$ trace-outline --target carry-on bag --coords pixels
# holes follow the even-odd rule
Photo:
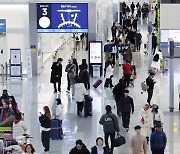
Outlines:
[[[114,140],[114,147],[118,147],[126,143],[125,137],[121,136],[122,135],[117,135],[117,136]]]
[[[84,109],[84,115],[85,117],[92,116],[92,104],[93,98],[88,94],[89,95],[85,95]]]
[[[144,80],[141,84],[141,87],[143,91],[147,91],[149,88],[149,87],[145,82]]]
[[[63,136],[62,132],[62,128],[60,120],[56,119],[52,119],[51,121],[51,125],[50,138],[53,140],[57,140],[62,139],[62,134]]]
[[[98,79],[93,85],[94,88],[97,88],[102,82],[102,80]]]

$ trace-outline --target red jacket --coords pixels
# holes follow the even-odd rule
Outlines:
[[[132,67],[131,64],[127,63],[126,63],[124,64],[123,65],[123,74],[126,75],[131,75],[132,73],[131,69],[132,71]]]

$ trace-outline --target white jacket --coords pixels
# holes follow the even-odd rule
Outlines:
[[[75,100],[79,102],[83,102],[84,100],[84,95],[87,95],[88,93],[85,88],[84,83],[76,83],[75,86]]]
[[[158,51],[153,55],[159,54],[159,60],[157,62],[153,61],[152,62],[151,67],[155,68],[159,70],[160,70],[160,61],[163,59],[162,54],[162,53]]]
[[[24,123],[24,121],[21,121],[17,123],[18,124],[13,123],[13,139],[14,139],[18,136],[23,136],[23,134],[26,134],[27,128]]]
[[[63,106],[64,105],[60,104],[58,105],[57,105],[56,109],[56,113],[57,119],[62,120],[63,120],[64,116],[63,118]]]
[[[111,65],[109,65],[106,69],[105,79],[106,77],[107,79],[110,78],[111,75],[113,75],[113,69]]]
[[[153,112],[153,120],[160,121],[162,122],[160,123],[164,123],[164,119],[162,111],[159,109],[158,108],[158,113],[154,114]]]
[[[138,116],[139,116],[139,118],[140,124],[142,128],[141,127],[142,133],[143,135],[147,137],[149,137],[151,134],[151,130],[153,127],[153,118],[152,113],[149,108],[146,112],[144,109],[145,108],[141,109]],[[144,123],[142,123],[141,119],[143,118],[144,119]]]

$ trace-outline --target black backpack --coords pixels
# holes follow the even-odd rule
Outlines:
[[[159,60],[159,54],[157,54],[153,57],[153,61],[158,62]]]

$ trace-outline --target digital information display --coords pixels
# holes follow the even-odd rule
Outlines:
[[[161,30],[161,42],[168,42],[168,39],[171,38],[172,38],[174,42],[180,42],[180,30]]]
[[[90,46],[89,50],[90,54],[89,53],[90,59],[90,63],[93,64],[101,64],[102,62],[102,42],[90,42]]]
[[[38,3],[37,6],[37,32],[42,33],[70,33],[81,32],[83,33],[88,32],[88,3],[42,3]]]
[[[0,19],[0,33],[6,33],[6,19]]]

